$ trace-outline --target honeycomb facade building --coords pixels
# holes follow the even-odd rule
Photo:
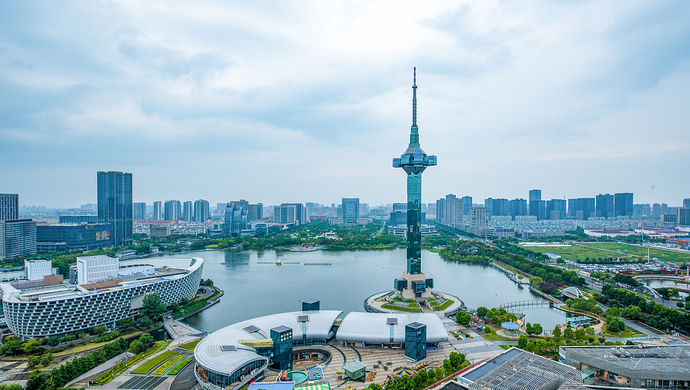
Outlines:
[[[102,325],[113,327],[116,321],[137,316],[141,311],[144,296],[154,293],[159,295],[163,304],[168,305],[183,298],[190,299],[195,295],[199,287],[203,270],[203,258],[192,258],[189,268],[183,269],[174,269],[168,268],[158,269],[152,274],[127,274],[120,279],[82,285],[74,284],[55,285],[38,288],[21,290],[9,283],[0,284],[2,292],[2,304],[7,324],[11,331],[24,339],[57,336]]]

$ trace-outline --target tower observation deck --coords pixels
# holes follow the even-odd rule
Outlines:
[[[400,158],[393,158],[393,167],[403,169],[407,175],[407,270],[404,274],[402,279],[395,279],[395,289],[402,294],[404,298],[427,299],[430,295],[434,280],[425,278],[421,268],[421,210],[422,174],[427,167],[437,165],[436,156],[429,156],[420,147],[418,128],[417,124],[416,67],[414,73],[412,111],[412,122],[409,146]]]

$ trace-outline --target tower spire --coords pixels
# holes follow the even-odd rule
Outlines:
[[[412,122],[410,140],[410,146],[420,146],[419,141],[419,137],[417,123],[417,107],[416,88],[417,90],[416,81],[416,67],[414,67],[413,74],[413,84],[412,89],[413,87]]]

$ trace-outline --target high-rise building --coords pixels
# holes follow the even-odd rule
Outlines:
[[[283,203],[279,206],[274,206],[274,223],[291,224],[300,225],[306,223],[306,208],[300,203]]]
[[[249,204],[248,207],[248,217],[249,221],[253,221],[262,220],[263,218],[263,205],[262,203],[259,203],[255,204]],[[308,212],[307,210],[307,214],[309,214]]]
[[[677,211],[677,221],[678,225],[686,226],[690,225],[690,208],[686,208],[684,207],[682,208],[678,208]]]
[[[643,216],[651,216],[651,209],[650,204],[633,204],[633,216],[638,216],[636,217]]]
[[[216,210],[217,211],[221,213],[224,213],[225,209],[226,209],[227,203],[217,203]]]
[[[614,193],[614,210],[615,216],[633,216],[633,193]]]
[[[690,208],[690,198],[685,198],[683,201],[683,208]]]
[[[145,220],[146,218],[146,203],[144,202],[135,202],[137,203],[133,203],[133,220],[136,221]]]
[[[177,200],[169,200],[164,203],[164,220],[169,221],[176,221],[181,219],[181,202]]]
[[[19,218],[19,209],[18,194],[0,194],[0,220],[14,220]]]
[[[548,201],[547,202],[547,215],[548,219],[552,220],[556,220],[565,219],[566,215],[566,207],[567,203],[565,199],[553,199]]]
[[[37,253],[36,236],[36,222],[30,219],[15,219],[13,220],[0,220],[0,259],[22,257],[28,255]]]
[[[356,224],[359,216],[359,198],[342,198],[343,216],[343,222],[347,224],[349,223],[352,224],[352,223]]]
[[[537,189],[534,189],[529,191],[529,200],[530,202],[535,201],[540,201],[541,199],[541,190]]]
[[[514,199],[510,201],[510,209],[511,215],[513,219],[517,216],[524,216],[528,215],[527,210],[527,200],[526,200],[522,198],[517,198],[519,199]]]
[[[185,201],[183,204],[182,220],[186,222],[191,222],[193,217],[193,205],[191,201]]]
[[[500,198],[495,199],[493,198],[489,198],[485,200],[485,206],[487,213],[488,217],[495,216],[511,216],[511,211],[510,202],[508,199]]]
[[[409,145],[400,158],[393,158],[393,168],[402,168],[406,174],[407,180],[407,272],[403,274],[403,279],[407,282],[405,288],[401,292],[404,299],[428,299],[431,295],[432,279],[426,279],[422,271],[421,260],[421,227],[422,213],[421,209],[422,189],[422,174],[428,166],[437,166],[437,157],[428,155],[421,149],[417,123],[416,72],[416,67],[413,86],[413,98],[412,121]],[[396,288],[399,283],[395,282]]]
[[[241,234],[242,230],[247,228],[248,216],[248,203],[243,200],[239,201],[227,202],[225,211],[224,234],[229,237],[237,236]]]
[[[661,210],[661,205],[657,203],[654,203],[652,206],[652,216],[656,216],[654,217],[661,215],[662,211]]]
[[[163,218],[163,213],[162,202],[160,201],[155,201],[153,204],[153,214],[152,219],[155,220],[162,220]]]
[[[113,242],[115,246],[120,246],[132,242],[133,225],[132,178],[132,174],[114,171],[100,171],[97,173],[98,223],[110,223],[113,227]]]
[[[209,216],[209,202],[206,200],[200,199],[194,202],[194,221],[199,222],[204,222],[208,220]]]
[[[487,226],[487,213],[485,207],[470,207],[470,213],[469,224],[471,229],[477,229],[482,228]]]
[[[591,217],[596,217],[595,198],[577,198],[575,199],[568,199],[568,216],[573,217],[579,220],[586,220]]]
[[[463,198],[462,196],[463,204],[463,215],[468,216],[469,214],[470,207],[472,207],[472,197],[470,196],[464,196]]]
[[[546,219],[547,215],[546,208],[546,202],[541,199],[541,190],[537,189],[529,190],[529,216],[536,216],[538,220]]]
[[[445,198],[437,201],[437,219],[438,223],[448,226],[464,229],[464,214],[463,216],[464,203],[463,198],[458,198],[452,194],[448,194]]]
[[[600,194],[596,196],[596,217],[604,217],[606,218],[615,216],[614,203],[614,195],[608,194]]]

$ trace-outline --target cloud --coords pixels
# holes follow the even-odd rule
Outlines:
[[[411,2],[284,2],[239,4],[208,2],[188,3],[113,1],[97,3],[36,4],[28,2],[5,4],[0,19],[0,173],[25,201],[52,206],[66,206],[95,201],[94,171],[104,169],[130,170],[136,175],[137,200],[204,197],[214,202],[241,197],[268,204],[291,200],[332,203],[344,196],[358,196],[367,203],[398,201],[404,196],[404,177],[389,165],[406,147],[411,117],[411,67],[418,66],[419,120],[423,149],[439,157],[439,166],[425,172],[425,201],[453,192],[476,197],[523,196],[534,186],[561,192],[609,192],[606,183],[584,180],[576,188],[558,179],[565,171],[579,178],[578,167],[594,168],[591,161],[605,161],[632,188],[647,180],[638,174],[640,164],[655,164],[663,154],[665,163],[683,165],[689,144],[688,117],[690,6],[676,2],[530,2],[503,1],[419,4]],[[670,178],[656,181],[659,190],[636,201],[676,203],[688,194]],[[56,189],[48,198],[35,184],[38,171],[42,182]],[[64,175],[89,177],[77,183],[63,184]]]

